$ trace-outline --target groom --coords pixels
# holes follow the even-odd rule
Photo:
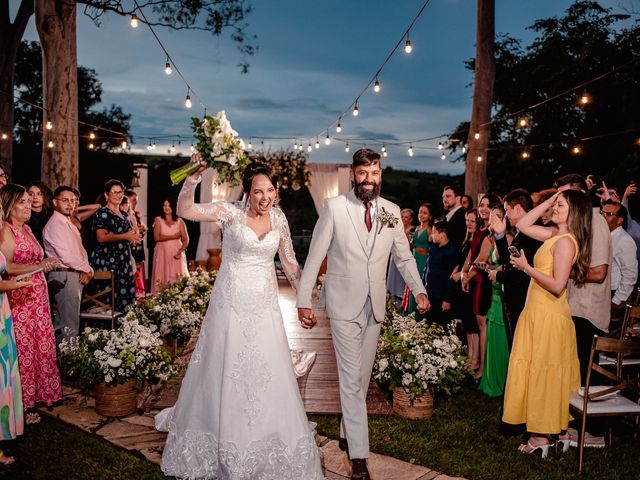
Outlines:
[[[327,255],[328,266],[323,289],[336,355],[340,387],[340,396],[343,415],[340,428],[340,447],[347,451],[353,466],[351,480],[366,480],[370,478],[366,463],[369,449],[366,396],[371,375],[382,321],[385,317],[386,295],[386,274],[390,253],[403,278],[414,294],[420,312],[426,312],[429,307],[428,299],[402,226],[399,222],[400,210],[398,206],[380,197],[381,177],[380,154],[367,148],[354,152],[350,176],[355,187],[348,194],[328,199],[315,226],[309,252],[299,285],[297,297],[298,316],[304,328],[313,328],[316,322],[311,307],[311,295],[321,263]]]

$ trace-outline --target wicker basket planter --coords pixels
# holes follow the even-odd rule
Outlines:
[[[411,419],[419,419],[423,420],[431,417],[433,413],[433,396],[428,392],[424,395],[417,398],[412,403],[410,397],[402,387],[394,388],[393,395],[393,411],[401,417]]]
[[[137,406],[137,391],[135,381],[131,380],[119,385],[110,385],[103,382],[95,386],[95,396],[96,412],[102,416],[111,417],[121,417],[135,413]]]

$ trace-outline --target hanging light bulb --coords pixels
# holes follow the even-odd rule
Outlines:
[[[521,157],[522,159],[526,159],[530,157],[530,155],[526,150],[522,152]]]
[[[192,103],[188,90],[188,92],[185,99],[185,107],[189,109],[192,108]]]
[[[195,151],[195,147],[192,142],[190,146],[190,151],[193,152]]]
[[[408,153],[410,157],[413,157],[414,155],[414,153],[412,145],[411,144],[408,150]]]
[[[327,133],[325,140],[325,145],[330,145],[331,141],[330,136],[329,138],[328,130]]]
[[[312,151],[312,147],[310,143],[309,144],[307,148],[308,152],[311,152]]]
[[[410,40],[407,35],[407,38],[404,49],[405,53],[409,54],[411,53],[413,48]]]
[[[148,147],[147,145],[147,150],[150,151],[154,148],[153,147],[150,141]]]
[[[130,24],[132,28],[137,28],[138,26],[138,19],[135,13],[131,15]]]
[[[483,158],[482,155],[478,155],[476,159],[478,163],[479,162],[482,162]]]
[[[47,121],[45,127],[48,130],[52,130],[53,126],[51,121]]]
[[[122,149],[126,149],[128,146],[128,144],[126,140],[123,140],[121,143],[121,147]]]
[[[152,150],[156,150],[157,146],[155,141],[154,139],[152,146]]]
[[[7,133],[4,133],[4,131],[1,135],[2,140],[7,140],[8,138],[8,137]]]
[[[474,135],[475,140],[479,140],[480,138],[480,133],[478,132],[477,131]]]
[[[582,150],[580,146],[577,145],[573,147],[571,151],[573,155],[578,155],[582,153]]]
[[[358,116],[359,114],[359,110],[357,101],[356,100],[353,110],[353,116]]]
[[[376,93],[380,92],[381,88],[381,86],[377,78],[376,78],[373,89]]]
[[[318,138],[317,137],[315,144],[315,148],[318,149],[319,149],[320,146]]]
[[[51,140],[50,139],[47,145],[48,148],[53,148],[54,146],[54,142]]]
[[[297,150],[298,150],[298,146],[297,141],[296,139],[294,142],[294,149]]]
[[[579,100],[579,103],[582,105],[587,105],[590,101],[591,100],[590,97],[586,91],[584,91],[581,96]]]
[[[349,143],[346,143],[345,148],[345,152],[349,152],[350,148],[350,147]]]
[[[94,132],[90,132],[89,137],[91,140],[95,139],[96,136]]]
[[[91,141],[88,145],[88,148],[91,150],[93,150],[95,147],[93,143]]]
[[[252,136],[249,140],[248,145],[247,145],[249,150],[251,150],[253,148],[252,141]]]
[[[171,63],[170,62],[168,57],[165,66],[165,74],[167,75],[171,75],[172,71]]]
[[[174,153],[176,150],[175,144],[172,144],[172,145],[170,149],[171,153]]]
[[[388,152],[385,150],[383,153],[383,157],[387,157],[388,156]]]
[[[465,154],[467,150],[467,146],[465,145],[463,145],[462,148],[462,154]]]
[[[527,126],[528,125],[528,121],[527,118],[523,117],[519,119],[518,124],[520,128],[523,128]]]
[[[336,127],[336,132],[339,133],[343,130],[342,129],[341,125],[340,120],[339,120]]]
[[[442,159],[440,160],[445,160],[446,158],[446,154],[443,152],[440,157]]]
[[[442,142],[439,142],[437,147],[438,149],[439,150],[443,150],[444,148],[444,144],[443,146]]]
[[[381,148],[381,150],[383,153],[387,151],[386,145],[384,143]]]

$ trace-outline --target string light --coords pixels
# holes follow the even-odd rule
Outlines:
[[[444,146],[442,142],[439,142],[437,147],[439,151],[440,150],[443,150],[444,148]]]
[[[340,119],[338,121],[336,128],[336,132],[339,133],[342,131],[341,122],[341,116]]]
[[[411,53],[413,48],[410,40],[408,37],[408,33],[407,36],[407,40],[406,40],[404,49],[405,53],[409,54]]]
[[[190,95],[190,90],[189,88],[185,99],[185,107],[188,109],[192,108],[192,103]]]
[[[386,146],[384,143],[381,148],[381,150],[384,154],[387,150]]]
[[[373,89],[376,93],[380,92],[381,88],[380,84],[377,78],[376,78]]]
[[[294,142],[294,150],[298,150],[298,146],[297,141],[296,139]]]
[[[480,138],[480,133],[478,132],[477,131],[474,135],[475,140],[479,140]]]
[[[251,150],[253,148],[252,143],[252,138],[250,138],[248,144],[248,149]]]
[[[410,145],[408,149],[408,153],[410,157],[413,157],[414,155],[414,151],[412,145]]]
[[[580,155],[582,152],[582,150],[580,146],[576,145],[571,149],[571,153],[574,155]]]
[[[128,146],[128,144],[126,140],[123,140],[121,143],[121,147],[122,149],[126,149]]]
[[[482,162],[483,158],[482,155],[478,155],[476,159],[478,163],[479,162]]]
[[[317,137],[315,144],[315,148],[318,149],[319,149],[320,146],[318,138]]]
[[[313,150],[310,142],[307,148],[308,152],[311,152]]]
[[[530,157],[530,155],[526,150],[522,152],[521,157],[522,159],[526,159]]]
[[[527,126],[528,125],[528,121],[527,118],[523,117],[519,119],[518,124],[520,128],[523,128]]]
[[[440,160],[445,160],[446,158],[446,154],[443,152],[440,157],[442,159]]]
[[[1,139],[3,140],[7,140],[8,138],[8,137],[7,133],[4,133],[4,131],[1,135]]]
[[[45,127],[48,130],[52,130],[53,126],[52,122],[51,121],[47,121]]]
[[[149,151],[153,150],[153,147],[151,141],[150,141],[147,147],[148,152]]]
[[[94,145],[91,141],[88,145],[88,147],[91,151],[92,150],[94,149]]]
[[[195,148],[192,142],[190,146],[190,151],[193,152],[195,151]]]
[[[350,149],[349,143],[346,143],[345,148],[345,152],[347,152],[348,153]]]
[[[51,140],[50,139],[47,145],[48,148],[53,148],[54,146],[54,142]]]
[[[330,145],[331,142],[330,137],[328,133],[328,130],[327,133],[325,140],[325,145]]]
[[[165,65],[165,70],[164,70],[166,75],[171,75],[172,73],[172,69],[171,64],[168,57]]]
[[[465,154],[467,150],[467,146],[465,145],[463,145],[462,148],[462,154]]]
[[[176,151],[175,143],[174,145],[173,143],[170,149],[170,152],[173,153]]]
[[[130,24],[132,28],[137,28],[139,23],[136,15],[135,13],[131,15]]]
[[[152,146],[152,150],[156,150],[157,146],[155,141],[154,139]]]
[[[353,116],[357,116],[359,115],[359,111],[357,99],[356,101],[353,110]]]
[[[388,152],[385,150],[383,153],[383,157],[387,157],[388,156]]]
[[[90,132],[89,137],[91,140],[95,139],[96,136],[94,132]]]
[[[579,103],[584,106],[590,103],[590,97],[586,91],[584,91],[581,96],[579,100]]]

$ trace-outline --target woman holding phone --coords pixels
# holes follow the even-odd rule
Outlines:
[[[44,259],[44,252],[26,223],[31,216],[31,199],[25,188],[19,185],[9,184],[0,189],[0,202],[6,215],[6,220],[0,231],[0,251],[6,259],[6,271],[11,279],[28,274],[32,274],[29,278],[32,285],[7,292],[13,318],[18,354],[18,361],[22,387],[22,400],[25,411],[32,409],[39,403],[50,405],[61,399],[61,384],[56,357],[56,345],[49,304],[47,284],[43,272],[50,271],[58,266],[59,262],[53,258]],[[36,412],[29,412],[26,419],[28,423],[34,423],[40,420]]]
[[[575,330],[566,296],[566,289],[570,274],[574,274],[575,282],[579,285],[585,282],[590,262],[592,209],[589,197],[578,190],[565,190],[542,203],[526,214],[516,225],[519,231],[530,237],[544,242],[535,255],[532,267],[522,250],[519,257],[511,255],[511,264],[531,277],[526,303],[517,323],[509,365],[504,400],[503,421],[510,424],[525,424],[530,437],[526,444],[520,445],[519,451],[530,455],[540,449],[543,458],[547,455],[549,448],[557,442],[561,443],[564,451],[568,450],[570,440],[566,432],[569,420],[569,396],[580,386],[580,373]],[[536,226],[536,222],[548,207],[552,207],[552,227]]]

